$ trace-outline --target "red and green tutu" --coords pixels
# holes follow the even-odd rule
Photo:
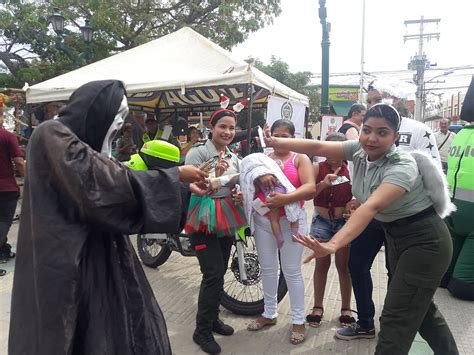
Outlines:
[[[185,230],[187,234],[214,234],[218,236],[229,236],[234,235],[239,228],[247,224],[243,208],[235,205],[230,197],[217,198],[213,198],[209,196],[204,196],[200,197],[195,195],[191,196]]]

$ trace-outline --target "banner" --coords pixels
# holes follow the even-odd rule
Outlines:
[[[269,96],[268,100],[267,113],[267,121],[270,126],[276,121],[280,119],[287,119],[292,121],[295,126],[295,137],[300,138],[304,138],[305,134],[305,112],[306,106],[301,103],[285,99],[278,98],[273,96]]]
[[[329,89],[329,99],[331,102],[338,101],[357,101],[359,97],[359,87],[351,86],[330,86]]]
[[[320,140],[326,140],[326,138],[329,134],[337,132],[340,127],[342,126],[343,122],[343,118],[342,116],[330,115],[322,115],[321,122],[321,131]]]

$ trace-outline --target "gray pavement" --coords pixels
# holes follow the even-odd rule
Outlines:
[[[236,333],[230,337],[216,336],[217,340],[223,349],[223,354],[351,354],[363,355],[374,353],[376,340],[356,340],[348,342],[334,339],[334,333],[338,324],[337,319],[340,314],[340,297],[337,273],[334,266],[331,266],[326,289],[324,321],[319,329],[307,328],[307,337],[304,343],[297,346],[290,344],[288,340],[291,326],[289,299],[288,294],[279,305],[279,318],[276,326],[257,332],[246,331],[246,325],[254,318],[235,315],[222,308],[221,317],[236,329]],[[157,269],[144,268],[167,321],[168,330],[174,354],[203,354],[191,339],[194,326],[197,299],[201,275],[197,261],[194,257],[184,257],[174,252],[168,261]],[[461,354],[474,354],[473,336],[474,332],[474,302],[461,301],[450,296],[446,290],[438,289],[435,300],[448,322],[455,337]],[[0,264],[0,268],[7,269],[9,274],[0,278],[0,354],[7,354],[7,348],[12,284],[14,271],[14,261],[4,264]],[[386,279],[384,253],[380,252],[372,268],[374,287],[373,299],[376,305],[377,317],[380,313],[386,292]],[[307,312],[311,309],[313,301],[312,275],[314,265],[303,265]],[[427,344],[418,335],[409,354],[433,354]],[[9,240],[15,249],[18,224],[14,224],[9,234]],[[311,214],[311,207],[307,203],[307,212]],[[352,306],[355,310],[355,301]]]

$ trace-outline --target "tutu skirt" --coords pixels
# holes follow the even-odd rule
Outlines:
[[[215,234],[218,236],[232,236],[241,227],[247,223],[242,207],[235,205],[231,199],[227,197],[221,198],[213,198],[209,196],[198,196],[192,195],[190,201],[185,230],[186,234]]]

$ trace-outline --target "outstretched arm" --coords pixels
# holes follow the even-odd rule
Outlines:
[[[296,241],[312,249],[314,253],[304,261],[305,263],[311,261],[312,259],[321,257],[334,253],[341,248],[347,245],[358,236],[360,235],[377,213],[382,211],[405,194],[406,190],[400,186],[389,183],[382,183],[373,193],[366,202],[359,207],[351,216],[344,226],[339,230],[329,242],[325,243],[320,243],[314,240],[310,241],[310,238],[305,236],[295,238]]]
[[[267,124],[265,127],[265,135],[264,139],[267,146],[275,148],[279,148],[299,153],[327,157],[340,160],[345,158],[342,142],[330,142],[314,140],[293,138],[282,138],[272,137]]]

